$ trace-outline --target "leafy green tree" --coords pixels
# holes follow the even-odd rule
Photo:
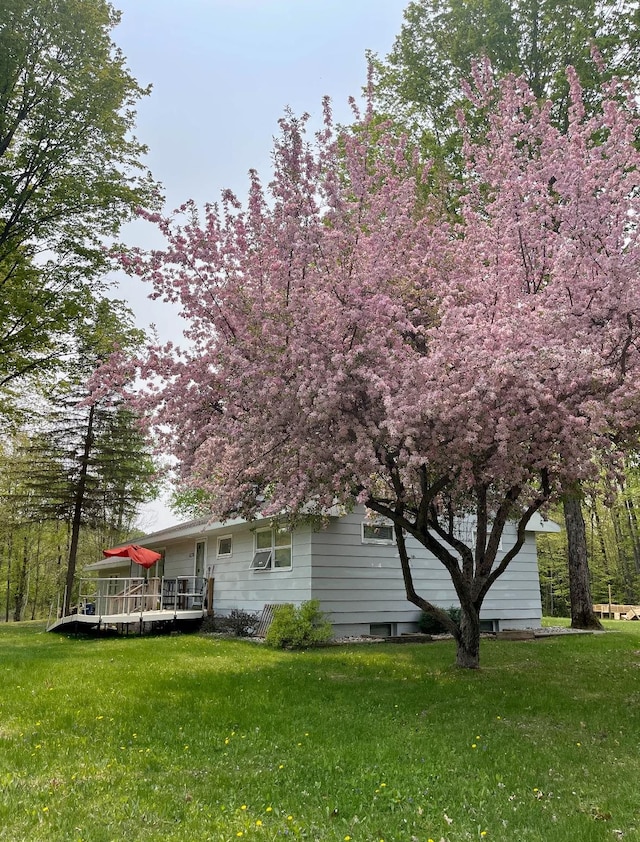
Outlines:
[[[59,381],[38,421],[36,430],[20,452],[29,467],[19,486],[24,504],[29,501],[33,522],[65,522],[69,534],[65,580],[65,609],[69,610],[83,532],[98,531],[105,541],[116,543],[130,533],[140,504],[156,496],[156,468],[147,438],[134,413],[110,394],[96,398],[87,389],[87,382],[100,363],[117,347],[124,353],[130,352],[142,341],[142,333],[134,328],[132,313],[123,303],[106,299],[94,305],[77,330],[74,353],[65,360],[67,378]]]
[[[59,589],[62,564],[68,544],[68,531],[63,522],[56,520],[49,522],[42,519],[41,502],[30,487],[34,469],[32,454],[26,447],[28,440],[22,435],[14,439],[5,439],[0,454],[0,575],[4,584],[3,593],[4,605],[1,612],[6,622],[11,617],[17,621],[25,618],[29,605],[31,618],[45,614]]]
[[[622,0],[448,0],[413,0],[404,12],[404,23],[391,51],[384,61],[372,56],[377,105],[398,119],[420,137],[425,151],[450,163],[457,161],[461,141],[457,113],[464,102],[462,83],[471,76],[473,61],[486,56],[498,76],[514,73],[523,75],[537,98],[551,99],[556,123],[566,129],[570,91],[564,69],[570,64],[575,67],[584,90],[587,110],[595,107],[601,96],[597,87],[603,76],[615,74],[635,81],[640,71],[640,14],[637,2]],[[593,47],[597,47],[602,63],[593,53]]]
[[[586,526],[585,533],[590,576],[590,589],[595,602],[606,603],[640,604],[640,534],[638,518],[640,507],[640,475],[636,457],[630,457],[619,483],[603,482],[600,490],[585,496],[582,509]],[[567,554],[567,533],[539,536],[538,541],[543,609],[549,615],[564,616],[570,611],[569,582],[566,562]],[[564,522],[563,510],[552,511],[551,516],[560,523]]]
[[[487,56],[497,76],[514,73],[524,76],[537,99],[550,99],[555,124],[565,131],[568,123],[569,89],[566,66],[573,65],[583,86],[585,110],[595,109],[601,98],[600,81],[613,74],[635,83],[640,77],[640,7],[635,0],[488,0],[414,0],[405,11],[405,21],[386,61],[373,59],[376,104],[408,127],[420,143],[424,153],[438,162],[441,174],[461,170],[461,135],[457,116],[464,100],[463,82],[473,73],[473,61]],[[568,538],[568,556],[572,625],[581,628],[600,627],[591,605],[585,528],[581,507],[583,495],[580,486],[565,495],[563,505]]]
[[[114,237],[138,205],[153,205],[157,190],[142,162],[146,148],[134,138],[135,106],[149,89],[141,88],[128,69],[123,55],[110,38],[120,16],[106,0],[0,0],[0,387],[7,401],[6,387],[24,375],[52,367],[64,354],[64,336],[85,310],[108,260],[103,247],[105,238]]]

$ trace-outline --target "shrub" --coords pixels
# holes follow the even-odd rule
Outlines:
[[[274,616],[267,632],[265,642],[275,648],[304,648],[325,643],[331,638],[332,632],[331,624],[324,613],[320,611],[318,600],[310,600],[296,607],[292,604],[285,604],[278,606],[274,611]]]
[[[422,611],[419,621],[419,628],[422,633],[429,634],[440,634],[447,633],[450,631],[438,619],[428,612]],[[461,609],[456,606],[450,606],[445,612],[458,624],[460,623],[461,613]]]
[[[259,615],[239,609],[232,609],[228,615],[219,615],[205,618],[201,627],[201,631],[207,633],[215,632],[225,634],[230,634],[241,637],[246,637],[254,635],[259,621]]]
[[[228,631],[238,636],[248,637],[254,635],[260,619],[259,615],[239,609],[232,609],[227,617],[225,618]]]

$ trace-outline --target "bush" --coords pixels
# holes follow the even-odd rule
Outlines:
[[[449,630],[438,619],[428,612],[422,611],[419,621],[419,628],[422,633],[429,634],[440,634],[449,633]],[[456,606],[450,606],[445,612],[458,624],[460,623],[461,613],[461,609]]]
[[[274,616],[267,632],[265,642],[275,648],[304,648],[325,643],[332,637],[332,627],[325,614],[319,610],[319,600],[311,600],[303,603],[297,608],[292,604],[285,604],[275,607]]]
[[[260,619],[259,615],[239,609],[232,609],[228,615],[219,615],[204,618],[201,628],[201,632],[210,633],[212,632],[226,634],[230,634],[241,637],[248,637],[254,635]]]

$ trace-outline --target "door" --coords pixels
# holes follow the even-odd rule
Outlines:
[[[204,585],[204,577],[206,553],[206,541],[197,541],[195,551],[195,569],[194,574],[196,578],[193,585],[193,591],[194,595],[200,595],[195,597],[193,607],[196,607],[196,602],[200,602],[200,607],[202,603],[202,597]]]

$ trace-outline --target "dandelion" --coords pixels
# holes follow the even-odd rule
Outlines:
[[[292,815],[288,815],[287,818],[288,821],[293,821],[293,817]]]
[[[266,811],[267,813],[272,812],[273,808],[270,806],[269,805],[266,809]]]
[[[240,809],[243,811],[246,811],[247,809],[247,805],[243,804]]]
[[[351,838],[349,835],[346,835],[344,838],[344,842],[350,842]]]
[[[471,745],[472,750],[477,748],[477,743],[476,745],[475,743]]]
[[[480,832],[480,836],[483,837],[485,837],[487,835],[487,831],[485,830],[484,830]]]
[[[260,819],[257,819],[255,825],[256,823],[256,827],[261,827],[263,823],[262,822]]]
[[[238,837],[242,837],[244,835],[242,830],[236,833],[237,838]]]
[[[100,716],[96,716],[96,720],[101,720],[105,717],[102,715],[98,715]]]
[[[278,768],[280,770],[284,768],[284,764],[280,764]]]
[[[44,806],[46,807],[43,807],[43,812],[45,812],[45,813],[49,811],[49,807],[48,806]]]

